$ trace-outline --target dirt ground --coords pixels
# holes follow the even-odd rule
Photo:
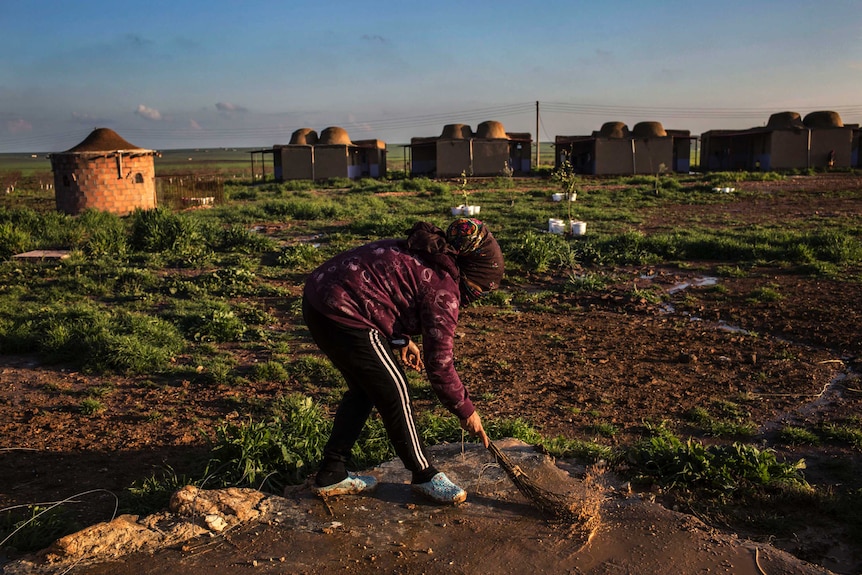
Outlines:
[[[858,490],[862,453],[840,443],[794,448],[775,443],[776,432],[787,423],[812,428],[862,415],[862,283],[855,269],[856,282],[802,276],[781,268],[757,267],[743,277],[724,277],[709,263],[696,268],[656,267],[615,270],[617,285],[599,295],[559,294],[541,302],[564,312],[480,307],[463,311],[456,348],[456,363],[484,417],[528,419],[547,437],[562,436],[626,444],[643,431],[645,423],[670,422],[680,435],[700,433],[685,416],[693,407],[710,407],[727,400],[742,405],[757,429],[757,439],[787,460],[807,459],[806,477],[813,485],[836,489],[852,477]],[[116,493],[167,465],[181,473],[209,452],[206,440],[221,421],[243,418],[242,406],[290,391],[285,384],[252,384],[242,389],[190,381],[155,381],[151,378],[97,377],[42,364],[32,357],[0,355],[0,507],[74,498],[85,523],[108,520],[113,513]],[[641,229],[649,231],[706,222],[737,227],[811,217],[859,217],[862,212],[862,178],[846,175],[744,184],[746,190],[759,192],[752,198],[726,205],[688,206],[647,214]],[[787,529],[721,521],[723,517],[704,517],[719,527],[837,572],[852,574],[862,572],[862,546],[823,510],[805,510],[806,520]],[[428,546],[504,557],[508,563],[561,550],[546,548],[545,524],[533,516],[520,520],[508,507],[499,529],[477,528],[474,519],[461,523],[447,511],[428,510]],[[231,547],[261,550],[266,541],[289,540],[290,546],[314,545],[308,534],[265,528],[238,536]],[[349,572],[438,573],[448,566],[416,552],[416,562],[408,564],[356,562]],[[84,391],[108,383],[116,390],[102,399],[105,411],[85,417],[77,409]],[[181,572],[176,551],[154,557],[138,569],[126,564],[125,573]],[[656,514],[649,518],[672,541],[681,516]],[[342,556],[356,556],[356,539],[346,536],[328,540]],[[571,573],[616,573],[605,561],[601,567],[571,563]],[[734,571],[728,566],[691,561],[692,572]],[[752,301],[752,293],[766,286],[783,296],[772,301]],[[669,295],[669,301],[655,303],[639,294],[656,287]],[[544,290],[553,279],[538,277],[529,284],[504,288]],[[860,190],[852,197],[827,194],[832,188]],[[274,301],[271,313],[287,317],[287,306]],[[610,422],[617,432],[605,438],[596,430]],[[659,493],[658,501],[669,507],[683,504]],[[697,553],[680,543],[667,553]],[[612,521],[636,523],[639,519],[622,515]],[[431,400],[418,402],[417,410],[429,409]],[[644,566],[655,559],[642,552]],[[612,558],[614,549],[601,547],[603,553]],[[523,541],[515,554],[512,541]],[[473,572],[484,572],[478,559]]]
[[[61,548],[71,550],[73,554],[50,564],[49,572],[39,563],[20,561],[7,564],[8,575],[72,572],[82,575],[107,575],[115,573],[208,575],[213,572],[317,574],[354,573],[362,574],[477,573],[598,574],[635,573],[642,575],[725,572],[742,575],[829,575],[829,571],[799,559],[768,544],[749,541],[711,527],[691,515],[675,512],[630,491],[607,473],[565,465],[537,453],[528,445],[514,440],[500,440],[497,446],[522,468],[528,470],[533,482],[569,495],[582,513],[576,522],[548,519],[519,495],[500,468],[493,465],[487,451],[476,444],[436,446],[429,451],[455,481],[469,488],[469,501],[454,508],[429,505],[409,492],[409,475],[398,462],[389,462],[369,471],[381,481],[377,490],[369,495],[319,500],[304,486],[292,487],[282,496],[259,500],[260,493],[214,492],[189,492],[199,510],[221,501],[218,506],[229,516],[252,513],[242,500],[246,495],[263,513],[256,521],[235,524],[224,531],[157,547],[159,551],[141,550],[115,558],[114,549],[141,539],[136,533],[131,539],[122,539],[128,525],[122,517],[93,535],[83,532],[64,539]],[[113,557],[94,563],[80,561],[80,550],[95,545]],[[184,520],[202,524],[203,516],[192,513]]]

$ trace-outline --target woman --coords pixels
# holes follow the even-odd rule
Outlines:
[[[432,388],[443,405],[459,419],[462,428],[488,445],[489,441],[479,417],[454,367],[453,345],[459,307],[498,287],[504,270],[501,248],[482,221],[464,218],[454,221],[445,232],[429,223],[416,223],[406,240],[384,239],[342,253],[317,268],[306,281],[303,298],[303,316],[315,342],[345,377],[348,387],[336,413],[333,427],[315,482],[315,492],[324,497],[373,490],[376,478],[349,474],[345,467],[351,451],[373,407],[377,408],[397,455],[412,474],[412,489],[438,503],[460,503],[466,499],[466,492],[437,470],[429,460],[415,424],[405,372],[393,359],[397,350],[404,364],[419,371],[425,366]],[[421,335],[425,359],[423,364],[418,347],[409,337]]]

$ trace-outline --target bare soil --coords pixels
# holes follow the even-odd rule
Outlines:
[[[615,269],[618,284],[600,294],[559,294],[542,301],[557,311],[479,307],[463,311],[456,350],[458,367],[485,418],[524,417],[548,437],[561,436],[627,445],[642,435],[645,424],[667,422],[682,435],[691,434],[710,442],[687,416],[691,409],[731,402],[742,406],[757,429],[757,439],[787,461],[807,459],[806,479],[823,490],[862,489],[862,453],[843,443],[824,443],[813,448],[776,444],[776,433],[785,425],[815,428],[862,415],[862,284],[859,270],[850,270],[855,282],[808,276],[778,267],[757,267],[742,277],[724,277],[709,262],[693,267]],[[248,407],[292,390],[292,383],[252,383],[241,388],[158,378],[93,376],[39,363],[34,357],[0,356],[0,508],[74,498],[83,524],[111,519],[116,493],[167,465],[183,474],[207,456],[213,431],[221,422],[245,417]],[[641,229],[648,231],[684,226],[689,222],[742,226],[818,217],[859,218],[862,213],[862,178],[845,175],[793,178],[780,182],[746,183],[744,188],[757,194],[728,205],[682,206],[646,214]],[[826,510],[783,507],[779,500],[772,509],[753,509],[746,514],[705,511],[694,502],[658,492],[658,501],[669,507],[697,511],[706,523],[777,548],[841,574],[862,571],[862,545]],[[447,530],[434,529],[437,523],[450,524],[445,512],[432,511],[428,523],[435,548],[506,545],[517,539],[528,555],[546,553],[539,519],[476,525],[469,522]],[[234,546],[260,546],[279,537],[313,555],[313,542],[305,535],[265,529],[235,542]],[[349,572],[442,573],[447,566],[426,561],[411,568],[358,561]],[[100,399],[107,408],[95,415],[83,416],[78,407],[88,390],[108,384],[114,390]],[[163,568],[124,565],[125,573],[171,572],[177,554],[160,556]],[[670,294],[669,302],[655,303],[637,294],[656,286]],[[355,552],[356,540],[346,537],[329,539],[345,557]],[[547,276],[509,289],[541,290],[558,281]],[[757,289],[767,287],[782,295],[771,302],[753,297]],[[285,302],[273,301],[271,313],[293,322]],[[511,549],[491,548],[486,552],[517,561]],[[603,569],[572,568],[570,572],[613,573],[605,562]],[[600,424],[611,423],[617,432],[602,436]],[[431,399],[417,402],[417,411],[432,407]],[[696,552],[681,545],[672,552],[683,555]],[[858,190],[852,197],[832,190]]]

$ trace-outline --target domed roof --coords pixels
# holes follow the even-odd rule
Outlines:
[[[340,127],[334,126],[325,128],[321,133],[317,143],[319,145],[353,145],[346,130]]]
[[[289,143],[292,145],[315,145],[318,141],[318,135],[312,128],[302,128],[293,132]]]
[[[843,121],[838,113],[833,111],[815,111],[806,115],[803,121],[804,125],[808,127],[817,129],[822,128],[839,128],[844,127]]]
[[[471,129],[467,124],[449,124],[444,126],[441,136],[441,139],[467,139],[472,138],[473,134]]]
[[[602,126],[599,132],[599,136],[607,138],[614,138],[621,139],[627,137],[629,134],[629,130],[626,124],[622,122],[605,122]]]
[[[495,121],[484,121],[477,126],[476,135],[477,138],[490,139],[508,139],[505,129],[502,123]]]
[[[67,151],[66,153],[93,152],[103,152],[121,150],[140,150],[144,149],[136,146],[123,139],[113,130],[106,128],[97,128],[92,132],[80,143]]]
[[[776,129],[804,128],[804,124],[802,123],[800,115],[796,112],[786,111],[784,112],[775,113],[770,116],[767,124],[767,128]]]
[[[632,130],[632,135],[636,138],[666,137],[667,133],[660,122],[654,121],[646,121],[635,124]]]

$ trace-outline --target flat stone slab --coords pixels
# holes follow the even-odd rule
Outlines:
[[[14,259],[38,259],[42,260],[49,259],[65,259],[70,257],[70,250],[34,250],[11,256]]]

